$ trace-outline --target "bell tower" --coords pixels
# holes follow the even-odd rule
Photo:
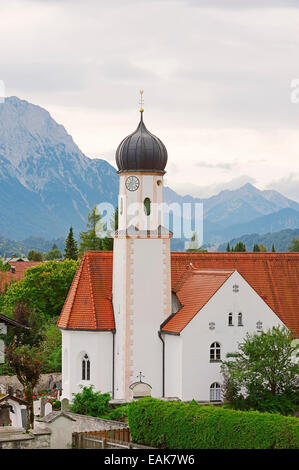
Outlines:
[[[158,335],[161,323],[171,314],[170,243],[171,233],[163,227],[163,178],[167,161],[167,151],[162,141],[147,130],[143,118],[144,111],[141,105],[139,125],[136,130],[121,142],[116,152],[116,160],[119,176],[119,217],[118,228],[114,236],[113,271],[113,303],[116,328],[114,358],[114,394],[116,399],[128,399],[132,397],[131,385],[141,371],[147,383],[151,386],[152,396],[162,397],[162,343]]]

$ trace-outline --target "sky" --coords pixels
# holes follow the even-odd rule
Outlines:
[[[119,142],[137,127],[139,119],[139,90],[144,89],[144,120],[149,130],[162,139],[168,149],[166,184],[181,194],[208,197],[224,189],[234,189],[250,181],[260,189],[276,189],[292,199],[299,200],[299,0],[61,0],[0,0],[0,80],[4,82],[6,96],[17,96],[47,109],[55,120],[64,125],[82,151],[91,158],[103,158],[115,166],[114,155]]]

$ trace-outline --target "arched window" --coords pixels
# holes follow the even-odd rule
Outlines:
[[[228,324],[229,326],[233,326],[233,314],[231,313],[229,313],[228,318]]]
[[[210,361],[220,361],[221,359],[221,348],[219,343],[217,342],[215,342],[211,344],[210,349]]]
[[[144,210],[146,215],[149,216],[151,211],[151,202],[149,198],[145,198],[144,201]]]
[[[220,384],[215,382],[216,383],[212,383],[212,384],[210,387],[210,401],[221,401],[221,389]]]
[[[240,313],[242,312],[238,313],[238,326],[243,326],[242,319],[242,313]]]
[[[90,380],[90,362],[89,358],[87,354],[85,354],[82,360],[82,380]]]

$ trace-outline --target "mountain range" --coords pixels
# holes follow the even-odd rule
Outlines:
[[[0,237],[17,240],[25,240],[31,237],[41,237],[48,240],[66,236],[72,224],[75,234],[85,228],[88,213],[94,205],[104,201],[117,205],[118,175],[114,167],[102,159],[93,159],[84,155],[64,127],[56,122],[45,109],[15,97],[8,97],[0,106]],[[170,188],[165,187],[165,203],[202,202],[204,209],[204,243],[218,244],[247,233],[263,233],[299,227],[299,204],[272,190],[262,191],[250,184],[246,184],[239,189],[222,191],[218,194],[209,198],[203,199],[179,195]],[[173,243],[174,249],[183,249],[182,242],[176,239]]]
[[[292,244],[293,239],[299,238],[299,229],[287,229],[276,232],[271,232],[264,234],[246,234],[239,237],[235,239],[230,240],[229,243],[230,248],[234,247],[240,241],[244,243],[247,251],[253,251],[254,244],[260,245],[262,243],[269,253],[272,249],[273,244],[276,252],[287,252]],[[218,251],[221,252],[226,251],[227,243],[219,244]]]

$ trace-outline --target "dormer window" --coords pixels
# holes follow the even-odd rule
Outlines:
[[[229,313],[228,318],[228,326],[233,326],[233,314],[231,313]]]

